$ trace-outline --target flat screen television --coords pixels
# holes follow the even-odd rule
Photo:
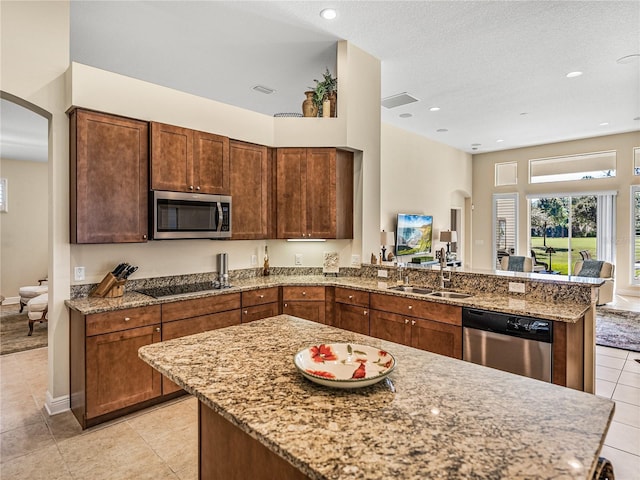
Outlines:
[[[432,251],[432,239],[433,217],[429,215],[407,214],[397,214],[396,241],[396,256],[424,254],[430,254]]]

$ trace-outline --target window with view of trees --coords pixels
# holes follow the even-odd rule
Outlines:
[[[640,185],[637,185],[632,187],[632,193],[631,197],[632,207],[632,233],[631,237],[633,240],[633,273],[632,284],[640,284]]]

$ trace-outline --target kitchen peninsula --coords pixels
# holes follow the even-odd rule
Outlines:
[[[290,316],[279,316],[146,346],[139,350],[140,358],[199,399],[199,478],[377,479],[396,478],[523,478],[532,479],[567,478],[591,479],[615,404],[593,395],[480,366]],[[300,350],[313,345],[340,342],[367,344],[394,354],[398,365],[385,381],[357,390],[337,390],[317,385],[303,378],[294,367],[293,355]]]

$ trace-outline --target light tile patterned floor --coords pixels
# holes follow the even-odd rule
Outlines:
[[[83,432],[71,413],[67,412],[49,418],[43,408],[46,379],[47,348],[0,356],[0,479],[7,480],[138,479],[168,479],[197,480],[197,404],[193,397],[184,397],[87,430]],[[617,480],[638,480],[640,469],[640,364],[634,361],[640,354],[606,347],[597,347],[596,364],[597,394],[615,400],[616,412],[601,454],[613,462]]]

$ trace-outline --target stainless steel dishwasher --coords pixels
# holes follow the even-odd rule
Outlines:
[[[480,310],[471,308],[463,308],[462,320],[463,332],[463,360],[544,381],[551,382],[552,374],[552,356],[553,322],[534,318]]]

